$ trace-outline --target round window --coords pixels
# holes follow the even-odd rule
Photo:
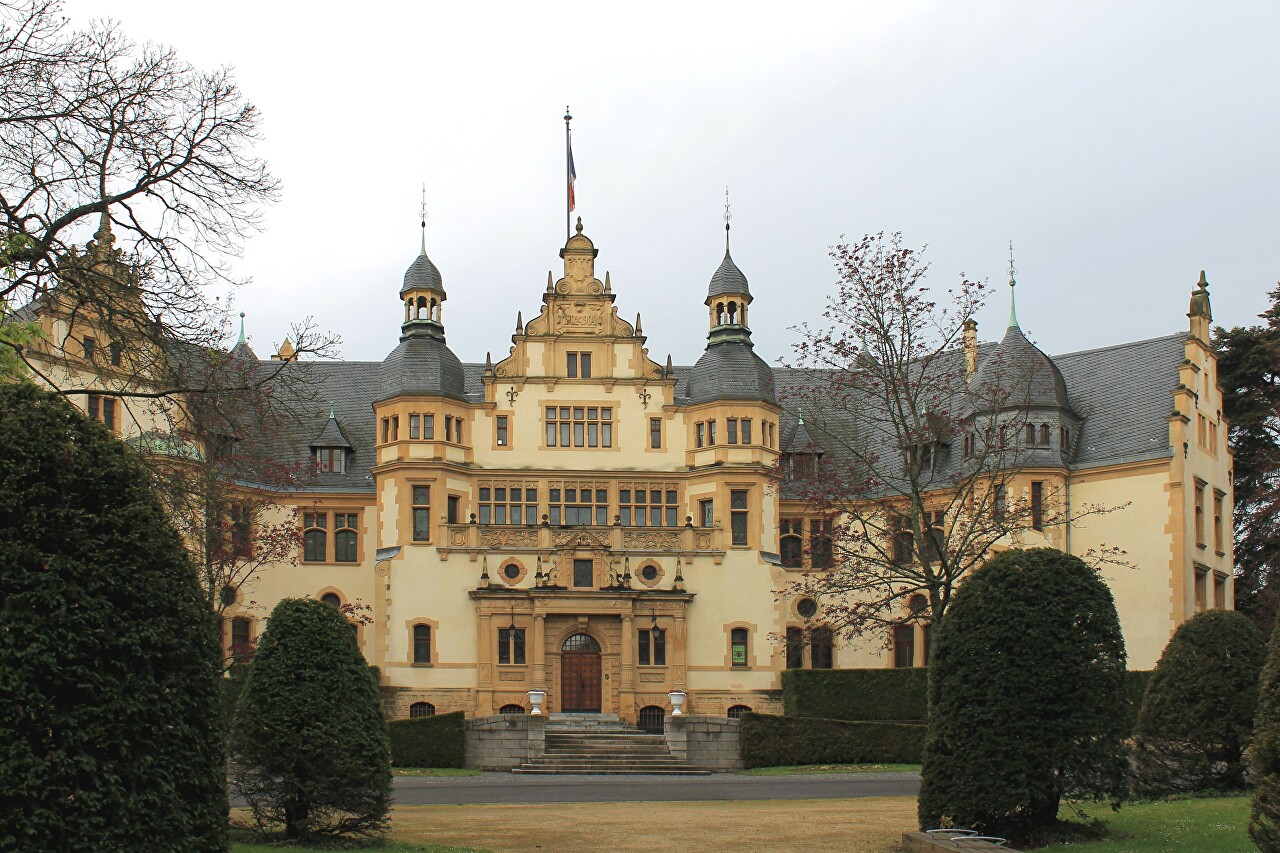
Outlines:
[[[516,580],[521,575],[521,569],[517,564],[509,563],[504,566],[502,570],[504,576],[509,580]]]
[[[640,570],[640,575],[642,579],[649,582],[653,582],[658,578],[659,574],[658,568],[651,564],[643,566]]]
[[[818,609],[817,602],[811,598],[804,598],[798,602],[796,608],[799,615],[806,619],[814,616]]]
[[[341,607],[341,601],[337,594],[331,593],[327,593],[322,596],[320,600],[324,603],[334,607]]]
[[[221,603],[225,606],[229,606],[235,604],[237,600],[237,590],[233,587],[228,585],[223,587],[220,593]]]

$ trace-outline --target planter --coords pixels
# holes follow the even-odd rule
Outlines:
[[[541,708],[546,696],[546,691],[538,689],[531,690],[527,693],[532,708],[530,712],[531,715],[543,715]]]
[[[686,697],[686,693],[681,691],[671,691],[668,695],[672,708],[671,716],[680,716],[684,714],[682,710]]]

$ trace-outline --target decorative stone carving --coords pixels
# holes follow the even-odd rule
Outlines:
[[[711,550],[712,546],[712,537],[710,533],[697,533],[695,539],[695,548],[698,550]]]
[[[561,547],[608,548],[609,544],[607,534],[603,535],[581,530],[557,530],[553,536],[553,545],[557,548]]]
[[[665,673],[649,672],[642,672],[639,677],[640,682],[647,683],[661,683],[665,681]]]
[[[454,547],[465,547],[467,544],[467,532],[465,528],[459,529],[450,529],[450,544]]]
[[[491,549],[527,548],[536,548],[538,543],[538,531],[523,529],[487,529],[482,532],[481,539],[482,546]]]
[[[673,532],[661,532],[651,529],[624,532],[623,541],[624,548],[633,549],[663,550],[668,551],[679,550],[680,542],[680,534]]]
[[[561,303],[557,306],[557,326],[561,331],[570,332],[595,333],[601,330],[604,317],[604,304],[596,303],[574,302],[569,304]]]
[[[525,679],[524,673],[517,671],[499,671],[499,680],[507,682],[523,682]]]

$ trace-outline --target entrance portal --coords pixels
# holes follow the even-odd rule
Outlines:
[[[600,648],[595,639],[586,634],[575,634],[567,639],[562,646],[561,663],[561,711],[569,713],[578,712],[600,713],[601,709],[601,659]]]

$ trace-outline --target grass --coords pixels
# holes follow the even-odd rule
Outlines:
[[[1249,797],[1236,796],[1133,803],[1124,806],[1116,813],[1103,806],[1088,805],[1084,810],[1087,816],[1105,821],[1109,837],[1106,841],[1063,844],[1040,848],[1045,853],[1052,851],[1070,851],[1074,853],[1163,853],[1167,851],[1213,851],[1217,853],[1251,853],[1257,850],[1248,837],[1246,827],[1249,808]],[[1069,809],[1064,809],[1062,818],[1076,819]]]
[[[742,771],[745,775],[766,776],[816,774],[841,773],[900,772],[920,772],[922,766],[918,764],[826,764],[822,765],[810,765],[763,767]]]
[[[393,776],[418,777],[467,777],[481,775],[481,771],[472,769],[452,768],[393,768]]]

